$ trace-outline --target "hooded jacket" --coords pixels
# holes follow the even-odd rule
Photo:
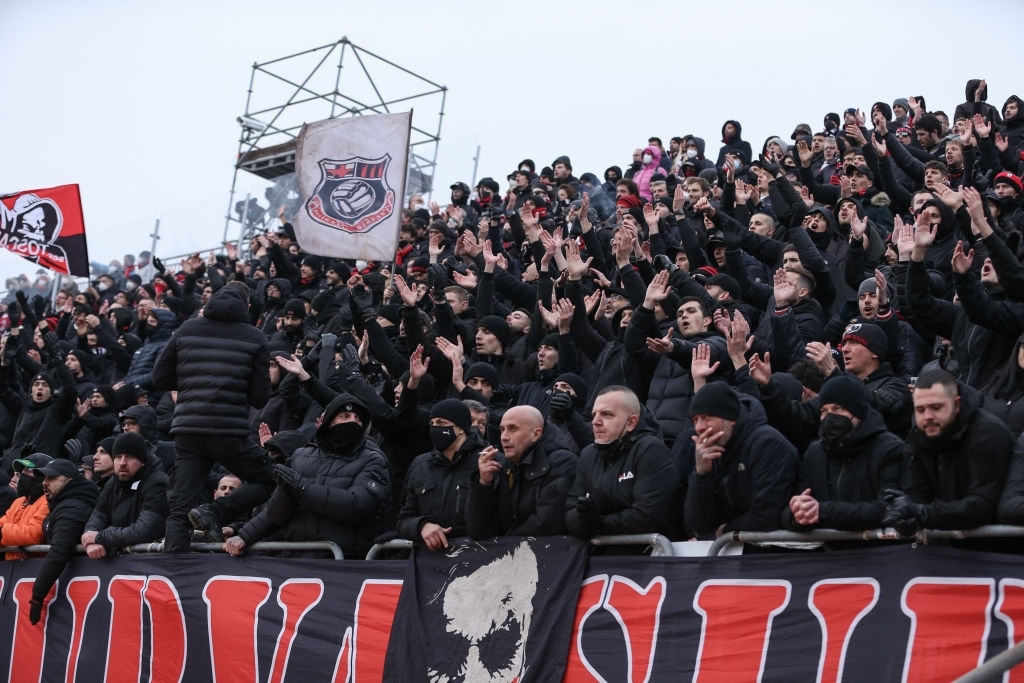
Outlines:
[[[116,475],[108,479],[99,495],[96,505],[85,527],[85,531],[97,531],[96,543],[114,549],[130,545],[158,540],[164,535],[165,523],[168,512],[167,490],[169,481],[155,456],[151,455],[130,480],[122,482]]]
[[[813,442],[803,457],[801,481],[795,490],[802,491],[810,487],[812,496],[819,501],[819,522],[812,526],[797,524],[788,503],[783,509],[782,522],[785,527],[795,530],[809,530],[815,528],[846,530],[861,530],[879,528],[886,511],[883,496],[885,489],[898,489],[901,477],[904,442],[888,430],[880,414],[869,407],[867,414],[839,444],[827,450],[820,441]]]
[[[212,296],[204,309],[203,317],[191,319],[182,324],[159,357],[153,370],[153,384],[161,388],[178,390],[178,402],[170,433],[243,437],[249,434],[248,407],[259,408],[266,404],[271,390],[269,375],[269,351],[266,335],[250,323],[247,307],[240,290],[226,285]]]
[[[366,555],[376,535],[377,520],[388,498],[389,479],[387,458],[373,439],[366,437],[348,451],[340,452],[326,446],[323,439],[331,422],[347,403],[359,407],[368,423],[369,409],[351,394],[340,394],[327,405],[316,441],[298,448],[292,453],[290,466],[303,478],[304,484],[301,494],[281,485],[277,487],[265,507],[238,532],[248,545],[281,529],[280,540],[293,541],[331,541],[339,545],[347,559],[361,559]]]
[[[150,313],[157,318],[158,324],[156,329],[148,332],[145,343],[135,352],[127,373],[122,381],[127,384],[142,386],[148,389],[153,387],[151,380],[150,373],[160,353],[170,338],[175,328],[176,318],[170,310],[158,308],[153,308]],[[147,324],[143,320],[141,324]]]
[[[98,494],[95,484],[83,476],[79,475],[67,481],[62,489],[49,499],[50,512],[43,524],[44,533],[50,548],[35,579],[32,590],[32,600],[42,602],[64,569],[68,561],[73,557],[86,523],[94,509]]]
[[[685,506],[686,525],[704,539],[712,537],[718,527],[724,524],[724,530],[768,531],[780,528],[780,515],[796,490],[798,471],[798,458],[796,449],[779,431],[767,424],[764,411],[754,399],[740,394],[740,413],[721,459],[714,460],[710,473],[698,474],[694,468],[689,477]],[[688,448],[689,458],[693,457],[693,445]]]
[[[613,446],[592,444],[583,450],[578,461],[575,476],[566,501],[566,528],[573,536],[588,537],[591,530],[587,529],[577,510],[577,501],[581,496],[593,499],[601,518],[597,533],[603,535],[666,533],[669,525],[668,514],[672,498],[679,484],[679,475],[657,426],[649,412],[641,407],[641,415],[636,427],[618,440]]]
[[[739,151],[743,156],[743,164],[745,165],[750,163],[752,159],[752,150],[749,143],[742,139],[742,126],[737,120],[727,120],[722,127],[722,139],[723,145],[719,151],[718,158],[715,163],[715,167],[720,170],[725,161],[725,155]],[[736,127],[736,134],[732,137],[727,137],[725,131],[726,126],[731,123]]]
[[[651,154],[652,160],[648,163],[642,164],[640,169],[633,175],[633,181],[637,184],[640,196],[649,203],[653,198],[650,188],[650,183],[656,176],[660,176],[664,177],[664,169],[660,167],[660,163],[662,155],[661,150],[655,145],[651,145],[643,149],[643,155]]]
[[[958,413],[952,424],[937,437],[929,437],[915,427],[908,436],[907,441],[903,489],[907,495],[924,506],[925,528],[942,529],[968,529],[994,522],[1013,447],[1013,438],[1006,426],[980,406],[979,393],[974,389],[960,381],[959,386],[960,405]]]

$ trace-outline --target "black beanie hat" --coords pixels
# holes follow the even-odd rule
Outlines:
[[[55,386],[53,380],[49,375],[44,372],[39,372],[31,379],[30,385],[34,383],[38,380],[41,380],[47,383],[47,384],[51,390],[51,392],[55,390]]]
[[[578,375],[571,373],[563,373],[556,378],[555,383],[564,382],[570,385],[578,398],[586,398],[588,391],[588,387],[586,381]]]
[[[862,344],[883,361],[888,353],[888,339],[885,333],[879,326],[872,323],[854,323],[846,327],[842,338],[842,342],[853,341]]]
[[[347,281],[351,275],[351,268],[343,260],[337,260],[332,262],[327,269],[328,272],[332,271],[339,275],[343,281]]]
[[[288,301],[283,312],[282,317],[285,315],[291,315],[305,320],[307,314],[304,301],[298,298],[295,298]]]
[[[116,392],[108,385],[98,385],[93,391],[93,393],[99,393],[105,400],[109,408],[116,408]]]
[[[868,405],[865,384],[855,377],[848,375],[838,375],[828,379],[823,385],[819,393],[819,399],[822,406],[832,403],[841,406],[858,418],[863,419],[867,413]]]
[[[129,455],[145,463],[148,457],[148,447],[144,438],[139,434],[135,432],[124,432],[117,436],[113,444],[113,451],[110,453],[113,458],[119,455]]]
[[[738,395],[727,383],[719,381],[715,381],[707,384],[695,394],[690,404],[690,415],[708,415],[734,421],[738,419],[740,412],[740,404]]]
[[[472,427],[472,417],[469,409],[462,401],[452,398],[443,400],[434,405],[430,412],[430,418],[442,418],[448,420],[468,434]]]
[[[507,348],[512,338],[512,330],[506,319],[500,316],[494,315],[488,315],[478,320],[477,327],[482,328],[490,332],[496,336],[502,344],[503,350],[507,351]]]
[[[91,365],[91,354],[79,348],[75,348],[68,351],[66,355],[74,356],[82,367],[83,371],[89,369]]]
[[[103,439],[99,442],[98,446],[103,448],[104,451],[110,455],[113,456],[114,449],[116,437],[110,436]]]
[[[468,381],[470,379],[476,377],[480,378],[490,383],[493,388],[497,389],[499,382],[499,375],[496,369],[491,364],[483,362],[478,362],[469,366],[464,375],[464,379]]]
[[[556,350],[559,348],[559,334],[556,332],[551,332],[543,337],[538,344],[538,348],[541,346],[547,346]]]
[[[323,268],[323,262],[318,256],[312,255],[307,255],[302,259],[301,264],[306,265],[313,269],[316,272],[322,272]]]

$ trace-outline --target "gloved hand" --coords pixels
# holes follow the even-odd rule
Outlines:
[[[299,497],[303,496],[307,480],[302,477],[293,469],[284,465],[276,464],[273,467],[275,480],[281,485],[290,489]]]
[[[21,306],[15,301],[13,301],[8,304],[7,310],[7,314],[11,322],[11,326],[14,327],[20,324],[21,316]]]
[[[38,319],[24,292],[18,291],[16,296],[21,308],[23,315],[22,326],[26,329],[34,331],[38,324]]]
[[[670,273],[674,271],[678,268],[666,254],[660,254],[654,257],[653,262],[655,271],[658,272],[665,270],[669,271]]]
[[[29,617],[30,623],[33,625],[37,625],[41,618],[41,611],[43,606],[43,602],[33,599],[30,602]]]
[[[577,497],[576,510],[585,534],[589,536],[597,535],[600,525],[600,514],[597,507],[596,500],[586,496]]]
[[[37,294],[33,296],[31,302],[37,319],[41,319],[45,317],[46,312],[49,305],[49,300],[41,295]]]
[[[154,256],[152,260],[152,263],[157,272],[162,275],[166,269],[162,262],[159,258]]]
[[[373,304],[373,294],[370,289],[362,285],[358,285],[351,289],[350,298],[362,320],[368,320],[377,316],[377,312]]]
[[[449,284],[447,271],[442,264],[435,263],[430,265],[427,272],[427,284],[429,289],[439,292]],[[443,292],[441,298],[443,301]]]
[[[65,441],[64,448],[68,460],[75,463],[81,462],[82,458],[83,444],[78,438],[72,438]]]
[[[550,396],[549,402],[550,410],[550,416],[553,420],[564,421],[570,416],[573,408],[573,397],[567,391],[553,391]]]
[[[902,536],[908,537],[913,535],[923,527],[926,520],[926,513],[923,505],[916,503],[902,491],[888,489],[883,493],[887,509],[886,514],[882,521],[883,526],[891,526]]]
[[[778,163],[772,162],[769,158],[764,155],[760,155],[760,159],[762,167],[767,172],[774,178],[776,176],[781,172],[781,165]]]

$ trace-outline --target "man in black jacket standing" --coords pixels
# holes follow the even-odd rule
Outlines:
[[[170,512],[166,523],[165,552],[176,553],[189,552],[192,526],[202,530],[209,541],[221,541],[223,522],[236,519],[238,510],[248,511],[269,497],[274,487],[270,459],[250,435],[249,407],[261,408],[270,397],[269,350],[266,335],[251,324],[248,310],[249,290],[243,283],[229,282],[212,296],[199,317],[186,321],[176,332],[161,353],[152,372],[153,385],[167,390],[178,389],[177,403],[171,429],[176,451],[174,480],[169,493]],[[233,494],[195,509],[213,462],[219,462],[247,483]]]
[[[36,577],[33,587],[29,615],[30,622],[34,625],[40,621],[44,600],[73,555],[84,527],[94,508],[98,494],[95,484],[86,478],[72,462],[57,458],[44,467],[34,469],[35,476],[43,478],[43,486],[50,508],[50,513],[44,522],[44,530],[50,549]]]
[[[142,436],[134,432],[124,432],[115,439],[113,446],[114,476],[107,481],[100,493],[99,498],[80,541],[91,559],[99,559],[122,547],[156,540],[163,536],[168,509],[167,497],[168,477],[160,468],[156,456],[149,453],[148,445]]]

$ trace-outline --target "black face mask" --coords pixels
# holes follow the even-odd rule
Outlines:
[[[453,426],[431,426],[429,430],[430,438],[434,449],[443,453],[448,448],[456,441],[457,437]]]
[[[400,240],[399,243],[399,249],[403,249],[409,245],[409,240]]]
[[[848,436],[853,429],[853,424],[851,419],[845,416],[832,413],[828,413],[821,421],[819,428],[819,440],[823,448],[827,451],[842,445],[842,443]]]
[[[43,492],[42,487],[42,481],[33,476],[22,474],[19,479],[17,487],[18,495],[30,498],[37,497]]]
[[[364,434],[362,426],[355,422],[346,422],[318,430],[317,443],[325,450],[336,453],[347,453],[352,451],[362,442]]]
[[[272,307],[276,307],[277,305],[281,303],[281,297],[277,296],[266,296],[265,299],[267,305]]]

